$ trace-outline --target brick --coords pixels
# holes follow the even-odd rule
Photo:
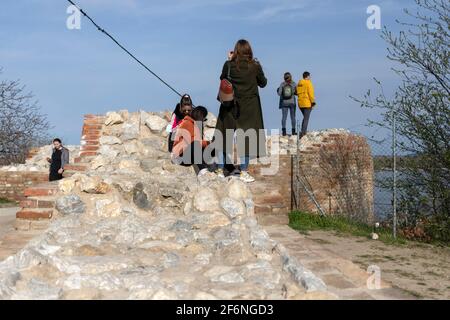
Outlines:
[[[44,187],[31,187],[24,190],[24,195],[28,197],[39,196],[45,196],[54,195],[57,193],[57,189],[56,188]]]
[[[99,146],[100,144],[99,145],[99,140],[83,140],[81,143],[82,146],[88,145],[86,146],[93,145]]]
[[[99,153],[92,151],[82,151],[84,152],[80,152],[80,155],[81,157],[86,156],[95,156]]]
[[[75,165],[76,164],[72,165],[66,165],[65,168],[66,171],[85,171],[87,170],[87,166],[79,165],[80,164]]]
[[[95,145],[85,145],[80,147],[80,151],[95,151],[99,150],[99,145],[93,146]]]
[[[40,211],[36,210],[28,209],[24,209],[16,213],[16,218],[19,219],[32,220],[49,219],[51,218],[53,214],[53,210]]]

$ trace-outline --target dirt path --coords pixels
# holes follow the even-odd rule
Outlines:
[[[381,242],[358,237],[341,235],[328,231],[312,231],[305,235],[286,227],[292,231],[281,233],[274,228],[270,231],[271,236],[287,243],[291,242],[291,250],[301,250],[298,255],[300,260],[304,259],[313,272],[321,274],[320,267],[335,267],[341,271],[349,283],[347,287],[351,287],[356,283],[361,283],[370,276],[366,271],[369,266],[378,266],[381,271],[381,279],[392,287],[401,289],[409,297],[423,299],[450,299],[450,249],[422,244],[394,245],[388,245]],[[347,260],[347,266],[352,262],[359,267],[361,272],[355,272],[345,268],[340,268],[336,263],[336,259]],[[338,279],[324,274],[324,279],[332,282]],[[295,239],[283,240],[283,234],[286,238],[286,234]],[[373,296],[374,290],[366,291],[368,295]],[[301,247],[295,247],[294,242],[301,243]],[[364,297],[364,295],[356,295],[352,298]],[[341,287],[346,287],[342,281]],[[322,265],[317,261],[322,261]]]
[[[0,208],[0,261],[1,261],[14,254],[21,250],[31,239],[41,233],[43,232],[38,230],[34,231],[21,231],[15,230],[14,225],[16,218],[16,212],[21,208],[12,207],[7,208]]]
[[[309,233],[306,237],[311,240],[320,244],[326,249],[352,261],[366,270],[368,266],[375,265],[380,267],[383,279],[419,298],[430,299],[450,299],[450,248],[446,248],[423,244],[393,245],[387,245],[382,242],[369,240],[364,238],[338,235],[332,232],[318,231],[314,231]]]

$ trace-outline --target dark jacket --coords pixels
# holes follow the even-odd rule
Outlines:
[[[69,164],[69,150],[63,146],[61,150],[61,169],[64,169],[65,165]],[[54,150],[56,149],[52,148],[52,154],[56,151]]]
[[[265,144],[265,136],[264,132],[260,133],[259,130],[264,128],[262,110],[258,87],[264,88],[267,84],[267,80],[264,74],[262,67],[258,62],[250,63],[241,61],[238,69],[235,61],[227,62],[224,64],[220,78],[221,80],[227,77],[228,69],[228,63],[231,64],[230,78],[234,88],[235,96],[235,103],[233,107],[226,107],[221,105],[219,112],[216,128],[216,133],[222,133],[225,141],[225,130],[230,129],[241,129],[245,131],[249,129],[254,129],[258,132],[257,139],[257,143],[253,143],[250,148],[247,142],[243,149],[241,144],[237,144],[237,151],[239,156],[247,156],[251,158],[258,158],[266,155]],[[227,145],[224,140],[224,149],[229,154],[232,150],[232,146]],[[254,150],[255,145],[259,146]]]

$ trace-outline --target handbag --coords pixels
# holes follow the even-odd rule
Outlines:
[[[232,107],[234,104],[234,90],[231,77],[230,78],[231,64],[232,63],[228,62],[228,68],[227,77],[221,80],[219,88],[218,99],[223,106],[228,107]]]

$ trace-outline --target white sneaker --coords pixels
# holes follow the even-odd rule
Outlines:
[[[250,183],[255,181],[254,177],[253,177],[246,171],[241,171],[240,176],[240,180],[247,183]]]
[[[216,173],[219,178],[225,178],[225,176],[223,170],[224,169],[218,169],[217,168]]]
[[[208,169],[207,168],[203,168],[205,169],[201,169],[198,173],[197,176],[199,177],[204,175],[208,173]]]

